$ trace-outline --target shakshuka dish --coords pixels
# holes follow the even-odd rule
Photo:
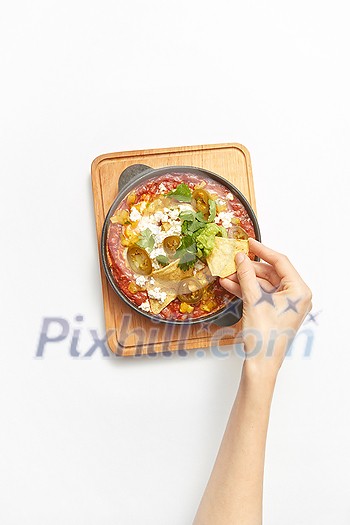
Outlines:
[[[117,287],[139,310],[162,320],[181,321],[206,317],[226,307],[235,298],[220,286],[219,277],[225,277],[235,272],[235,254],[240,250],[248,254],[248,237],[255,237],[253,222],[241,201],[222,184],[204,175],[174,172],[148,179],[132,190],[121,202],[110,219],[107,236],[106,251],[108,264]]]

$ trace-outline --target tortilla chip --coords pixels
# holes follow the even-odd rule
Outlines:
[[[146,286],[147,292],[152,291],[158,288],[161,292],[165,292],[166,296],[164,301],[160,301],[156,299],[149,297],[150,304],[152,313],[157,314],[159,313],[177,297],[177,291],[179,282],[184,278],[192,274],[192,269],[185,271],[182,270],[178,267],[179,259],[162,268],[154,271],[151,276],[154,280],[154,284],[147,283]]]
[[[180,259],[178,259],[158,270],[153,271],[152,276],[156,279],[166,280],[173,281],[178,281],[187,276],[188,272],[181,270],[178,266]]]
[[[152,313],[157,314],[158,314],[167,306],[177,297],[177,293],[173,291],[167,291],[165,300],[162,302],[158,300],[153,298],[149,298],[150,306]],[[147,291],[151,288],[147,287]],[[166,290],[161,290],[164,291]]]
[[[207,258],[207,263],[211,273],[214,276],[218,276],[222,278],[227,277],[236,272],[235,256],[239,252],[243,252],[248,255],[249,249],[249,245],[248,240],[227,238],[219,237],[215,237],[213,250]]]

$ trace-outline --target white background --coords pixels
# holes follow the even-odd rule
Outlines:
[[[104,326],[89,166],[97,155],[111,151],[236,141],[245,144],[251,152],[259,218],[265,243],[288,254],[314,292],[314,310],[318,324],[307,323],[315,337],[311,358],[304,360],[302,346],[282,367],[274,400],[267,448],[265,490],[265,522],[270,525],[347,525],[350,519],[349,382],[347,233],[349,226],[349,51],[348,1],[300,1],[186,2],[142,1],[2,1],[0,26],[1,106],[1,307],[0,401],[1,409],[0,454],[0,523],[10,525],[190,525],[213,463],[237,387],[241,363],[236,355],[221,360],[211,355],[149,359],[112,359],[97,353],[90,359],[72,359],[68,352],[73,329],[81,328],[80,351],[85,354],[91,344],[90,327],[102,334]],[[63,316],[71,323],[68,340],[48,346],[43,360],[34,359],[43,316]],[[74,321],[76,314],[84,315],[83,323]]]

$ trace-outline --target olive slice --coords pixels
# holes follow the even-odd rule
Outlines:
[[[197,279],[191,277],[182,280],[179,285],[178,292],[178,297],[180,301],[189,304],[194,304],[198,303],[201,299],[203,295],[203,288],[201,284]]]
[[[165,251],[168,255],[174,255],[177,249],[180,245],[181,241],[180,237],[176,235],[172,235],[167,237],[163,240],[163,247]]]
[[[132,245],[134,246],[129,247],[127,251],[127,259],[130,266],[132,270],[136,273],[143,275],[149,275],[152,270],[152,265],[150,257],[144,249],[136,245]]]
[[[201,189],[197,189],[193,192],[192,196],[195,202],[195,206],[197,210],[197,211],[202,212],[205,218],[207,218],[209,214],[209,201],[210,197],[207,191],[203,189],[199,188]]]

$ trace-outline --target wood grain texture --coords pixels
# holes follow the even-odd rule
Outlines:
[[[256,206],[250,156],[248,151],[244,146],[234,143],[193,146],[111,153],[99,156],[92,163],[92,181],[98,248],[100,247],[101,235],[105,217],[117,194],[118,178],[125,168],[136,163],[145,164],[154,168],[184,165],[205,168],[224,177],[235,185],[246,197],[256,213]],[[199,324],[192,326],[173,326],[154,322],[133,311],[114,293],[105,276],[100,258],[100,264],[107,338],[109,346],[113,352],[124,356],[140,354],[148,354],[168,351],[189,350],[199,348],[209,348],[213,350],[219,346],[231,344],[238,341],[237,337],[240,329],[240,323],[232,327],[221,328],[213,324]]]

